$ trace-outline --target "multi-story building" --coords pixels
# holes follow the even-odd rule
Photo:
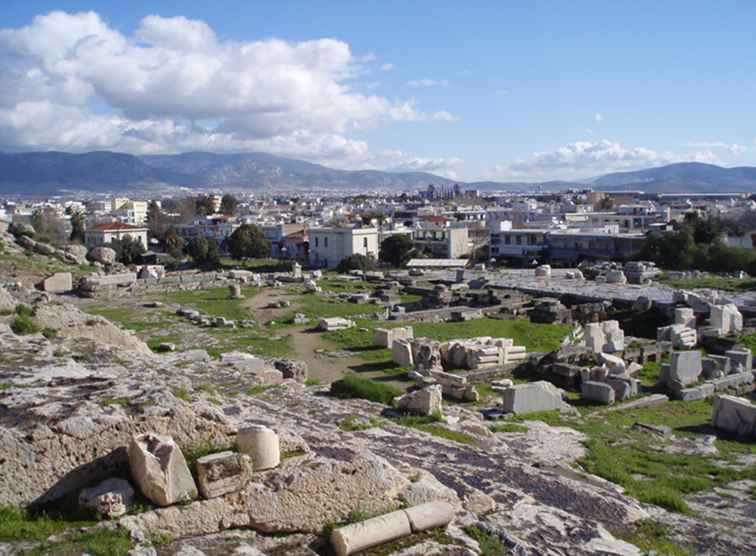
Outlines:
[[[300,223],[278,223],[259,226],[265,238],[270,242],[271,248],[271,257],[276,258],[288,258],[298,256],[289,252],[289,245],[285,245],[285,240],[288,236],[297,235],[301,236],[302,241],[306,241],[306,235],[304,225]],[[297,241],[292,240],[288,244],[297,244]],[[287,251],[282,251],[285,246]]]
[[[370,256],[377,258],[379,253],[378,232],[376,228],[321,227],[308,229],[309,245],[309,260],[312,265],[330,268],[334,268],[344,259],[355,254]]]
[[[416,229],[413,234],[413,240],[416,250],[427,253],[433,258],[448,259],[462,258],[470,254],[471,247],[467,228],[463,227],[457,228],[445,227],[447,228],[424,228]]]
[[[85,245],[89,248],[106,245],[110,243],[115,239],[119,240],[128,237],[139,242],[147,249],[148,243],[148,228],[117,222],[108,222],[104,223],[95,224],[85,230]]]
[[[196,220],[190,224],[175,225],[176,233],[186,241],[189,241],[199,236],[203,236],[210,240],[215,241],[221,251],[225,251],[225,243],[227,239],[241,225],[232,218],[225,216],[212,216],[200,220]]]

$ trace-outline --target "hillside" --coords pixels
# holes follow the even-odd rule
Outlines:
[[[686,191],[695,192],[723,192],[752,191],[756,190],[756,167],[743,167],[725,168],[715,165],[692,162],[687,162],[630,172],[611,173],[593,180],[592,185],[599,189],[610,189],[614,188],[631,189],[637,189],[649,192],[657,192],[661,193]]]

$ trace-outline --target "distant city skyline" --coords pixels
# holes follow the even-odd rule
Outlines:
[[[197,150],[216,152],[268,152],[338,168],[426,171],[461,180],[529,181],[584,178],[683,161],[700,161],[725,166],[756,165],[756,33],[756,3],[739,1],[597,2],[359,2],[210,2],[146,1],[114,2],[5,0],[0,35],[0,151],[59,150],[71,152],[110,150],[138,154],[173,153]]]

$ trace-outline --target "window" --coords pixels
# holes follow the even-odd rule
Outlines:
[[[365,237],[363,239],[363,246],[366,251],[367,251],[368,245],[368,239],[369,238]]]
[[[317,237],[315,237],[315,246],[316,248],[319,247],[319,238]]]
[[[505,243],[506,245],[510,245],[511,243],[511,236],[508,234],[507,234],[503,237],[505,237]]]
[[[328,239],[327,235],[324,239],[324,247],[327,248],[328,248]]]

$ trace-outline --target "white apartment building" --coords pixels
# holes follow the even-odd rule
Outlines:
[[[415,229],[413,236],[413,240],[415,247],[418,251],[429,253],[433,258],[450,259],[454,259],[461,258],[470,254],[471,248],[467,227],[448,227],[446,228],[431,228]]]
[[[111,222],[92,225],[85,230],[85,245],[89,248],[106,245],[110,243],[115,239],[121,239],[128,237],[140,242],[146,248],[148,245],[148,229],[123,223]]]
[[[134,225],[141,225],[145,223],[147,219],[148,205],[148,201],[127,201],[117,210],[113,211],[113,214],[123,223]]]
[[[377,257],[379,253],[378,232],[377,228],[351,228],[324,227],[308,229],[309,242],[309,260],[312,265],[330,268],[334,268],[344,259],[355,254]]]

